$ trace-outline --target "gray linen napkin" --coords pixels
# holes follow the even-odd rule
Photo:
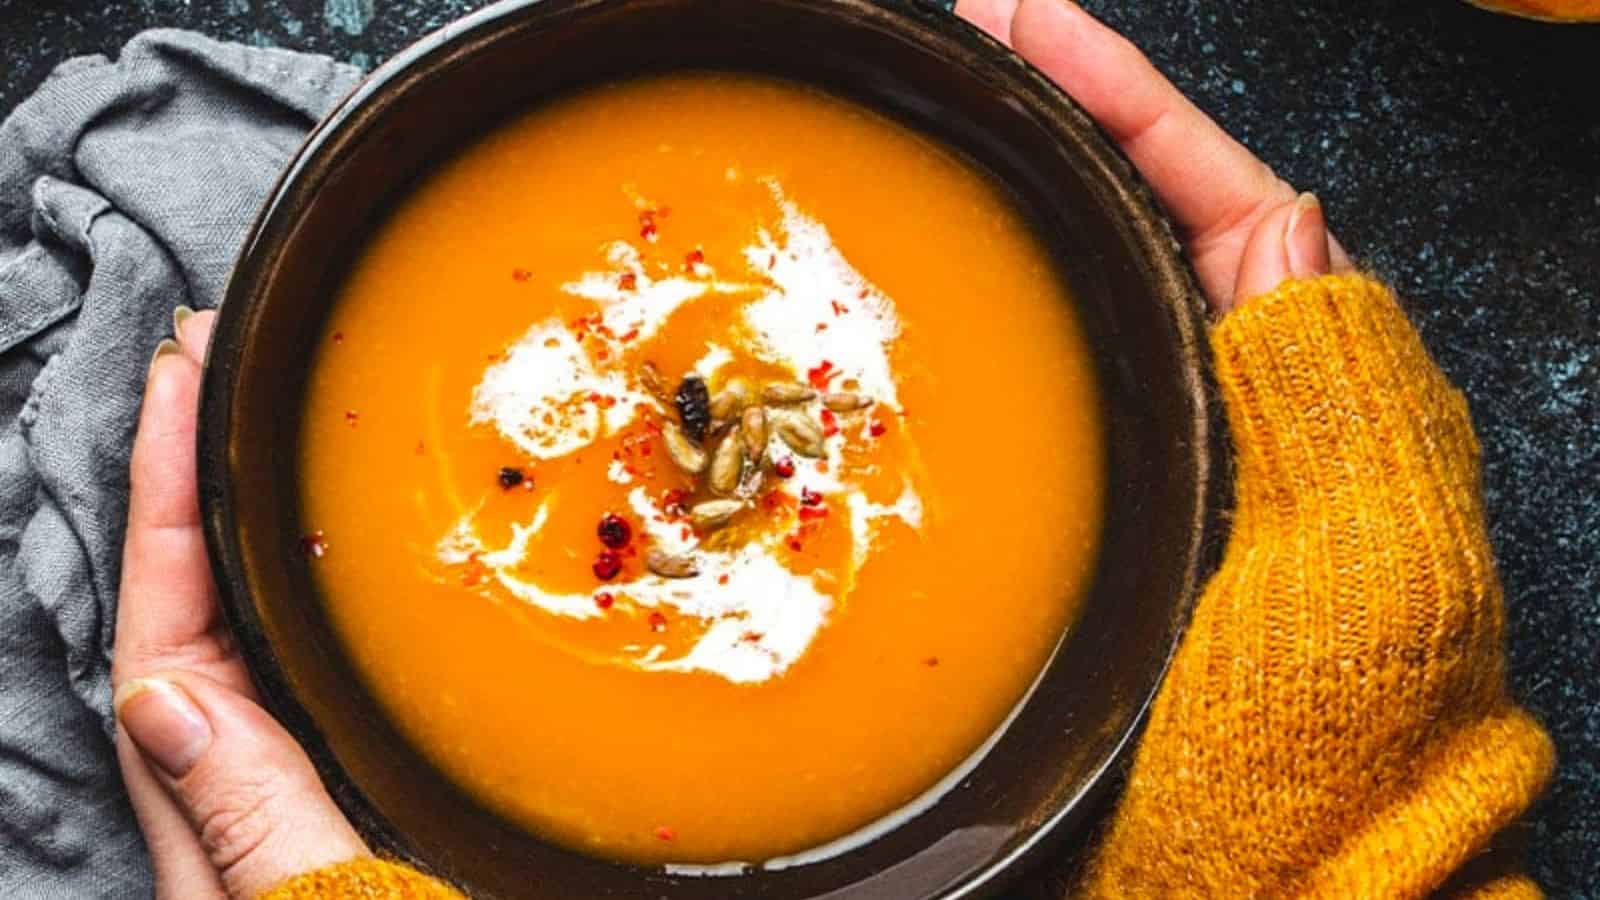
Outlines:
[[[111,739],[109,670],[126,504],[128,454],[148,362],[157,340],[171,332],[171,312],[176,305],[216,307],[243,235],[276,177],[311,125],[359,81],[360,72],[322,57],[218,43],[183,31],[150,31],[130,40],[115,63],[97,55],[67,61],[0,125],[0,896],[34,898],[126,898],[150,895],[149,864],[118,774]]]

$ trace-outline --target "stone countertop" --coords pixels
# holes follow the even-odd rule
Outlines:
[[[1530,854],[1533,870],[1553,896],[1578,897],[1600,889],[1600,584],[1600,88],[1600,28],[1546,26],[1490,16],[1451,0],[1301,0],[1146,0],[1125,4],[1088,0],[1086,5],[1130,36],[1185,91],[1293,183],[1321,195],[1337,234],[1358,259],[1401,290],[1437,359],[1470,398],[1484,448],[1488,509],[1507,594],[1512,688],[1551,728],[1562,755],[1557,784],[1533,815]],[[219,38],[323,52],[368,68],[429,30],[486,3],[475,0],[0,0],[0,108],[8,110],[34,88],[57,62],[83,53],[113,53],[134,33],[151,26],[187,27]]]

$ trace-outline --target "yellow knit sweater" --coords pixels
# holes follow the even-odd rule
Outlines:
[[[1091,897],[1368,898],[1447,896],[1483,899],[1539,897],[1539,889],[1491,853],[1494,838],[1538,794],[1553,768],[1553,749],[1538,724],[1511,703],[1505,688],[1501,594],[1484,528],[1476,447],[1464,398],[1443,379],[1386,288],[1358,275],[1288,283],[1230,314],[1213,334],[1216,366],[1237,450],[1237,508],[1225,560],[1201,600],[1150,717],[1123,799],[1075,892]],[[397,865],[366,859],[300,877],[266,898],[443,898],[459,894]]]

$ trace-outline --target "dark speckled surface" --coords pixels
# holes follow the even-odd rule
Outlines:
[[[1531,861],[1552,897],[1600,896],[1600,599],[1600,28],[1556,27],[1496,18],[1448,0],[1301,0],[1146,0],[1124,4],[1091,1],[1086,5],[1131,35],[1180,86],[1291,181],[1322,196],[1339,235],[1356,256],[1403,291],[1431,349],[1471,400],[1483,443],[1491,526],[1508,592],[1513,690],[1549,724],[1562,753],[1558,782],[1533,819]],[[369,67],[422,34],[483,3],[464,0],[0,0],[0,108],[10,109],[60,61],[80,53],[113,53],[128,37],[149,26],[184,26],[223,38],[319,51]]]

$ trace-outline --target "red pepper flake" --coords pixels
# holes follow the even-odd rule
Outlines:
[[[823,437],[829,437],[838,434],[839,428],[836,415],[831,410],[823,409],[819,417],[823,427]]]
[[[661,633],[666,630],[668,623],[667,617],[659,611],[652,611],[648,618],[650,630],[655,633]]]
[[[724,573],[719,576],[717,580],[719,585],[726,585],[729,583],[730,577],[728,574]]]
[[[316,530],[302,537],[300,541],[300,547],[304,555],[313,558],[321,558],[326,554],[328,545],[323,530]]]
[[[836,300],[830,301],[833,312],[837,316],[845,314],[849,312],[848,308]]]
[[[351,427],[356,427],[359,419],[359,413],[354,410],[346,410],[344,414],[344,418],[347,424]]]
[[[611,353],[606,348],[602,347],[596,350],[595,355],[598,360],[604,361],[609,359]]]
[[[601,591],[594,596],[594,602],[597,607],[602,610],[610,609],[614,604],[615,600],[614,595],[609,592]]]
[[[639,329],[633,328],[621,335],[618,339],[621,342],[631,342],[637,338],[639,334]]]
[[[780,490],[775,489],[763,495],[762,503],[764,507],[771,511],[775,511],[787,507],[789,503],[789,497]]]
[[[697,247],[686,254],[684,266],[685,271],[692,273],[697,272],[698,267],[704,265],[705,256],[701,248]]]
[[[767,268],[769,271],[775,268],[777,260],[776,254],[769,254],[769,259],[767,263]]]
[[[501,467],[497,475],[497,480],[502,490],[508,490],[523,485],[527,489],[531,489],[531,481],[522,468],[506,466]]]
[[[780,478],[787,479],[795,475],[796,467],[793,459],[788,457],[779,460],[774,463],[774,472]]]
[[[827,330],[828,326],[827,323],[817,323],[815,327],[816,333],[821,333]]]
[[[672,519],[680,518],[686,514],[687,510],[686,502],[690,493],[681,489],[669,489],[663,493],[661,500],[661,506],[665,514]]]
[[[923,660],[923,664],[928,667],[937,667],[940,663],[938,656],[929,656]]]
[[[520,268],[513,268],[512,275],[513,280],[520,283],[529,281],[532,277],[533,273],[528,270]]]
[[[601,581],[610,581],[620,573],[622,566],[621,558],[614,552],[610,550],[603,550],[596,557],[591,567],[594,575]]]
[[[673,841],[676,836],[675,830],[670,827],[664,825],[657,827],[654,831],[655,837],[663,841]]]
[[[475,587],[487,580],[487,571],[480,558],[479,553],[472,553],[464,564],[461,574],[461,582],[464,587]]]
[[[887,427],[885,423],[880,420],[873,419],[869,427],[869,432],[872,437],[882,437],[887,431]]]
[[[807,506],[798,510],[798,516],[801,521],[810,521],[817,520],[827,517],[829,510],[825,507],[813,507]]]
[[[803,544],[797,534],[792,534],[788,539],[787,544],[792,551],[799,552],[803,550]]]
[[[858,292],[857,297],[859,299],[866,299],[869,295],[869,291],[867,288],[863,288]]]
[[[803,488],[801,494],[800,501],[804,506],[813,507],[818,506],[823,502],[823,497],[820,493],[809,488]]]
[[[633,291],[637,289],[637,275],[633,272],[624,272],[619,279],[619,288],[624,291]]]
[[[652,210],[641,210],[638,216],[640,224],[640,237],[648,242],[653,243],[658,239],[658,230],[655,220],[656,212]]]
[[[762,640],[764,636],[763,632],[751,631],[745,631],[741,636],[741,640],[750,643],[756,643]]]
[[[817,366],[808,369],[807,375],[808,381],[813,388],[819,391],[827,391],[832,380],[839,375],[830,361],[825,360]]]
[[[342,331],[335,331],[332,335],[332,341],[337,344],[341,343],[345,340]]]
[[[611,549],[615,550],[624,547],[632,540],[632,528],[625,518],[612,513],[606,513],[601,519],[597,527],[597,535],[602,544]]]

